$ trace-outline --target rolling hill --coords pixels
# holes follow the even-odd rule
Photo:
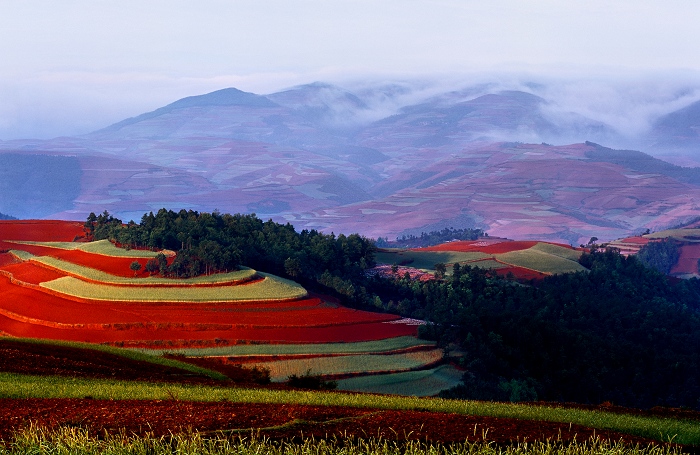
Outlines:
[[[0,184],[0,211],[24,218],[84,219],[89,212],[109,211],[127,220],[164,207],[259,214],[280,221],[288,221],[300,228],[390,237],[450,227],[479,227],[496,236],[553,241],[577,245],[593,236],[610,240],[679,224],[699,215],[700,172],[693,168],[682,168],[637,151],[611,149],[587,140],[620,142],[617,131],[607,123],[574,113],[552,115],[549,100],[524,91],[503,91],[487,85],[413,99],[405,85],[383,85],[350,91],[328,84],[314,83],[263,96],[230,88],[181,100],[80,137],[47,140],[0,142],[4,184]],[[679,137],[693,138],[693,105],[658,119],[654,132],[657,151]]]

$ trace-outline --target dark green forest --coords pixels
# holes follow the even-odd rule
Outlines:
[[[167,248],[177,251],[177,258],[163,273],[184,276],[234,268],[243,265],[293,278],[308,288],[337,296],[348,306],[395,313],[425,320],[420,336],[435,340],[465,371],[463,385],[444,393],[447,397],[509,401],[540,400],[597,404],[605,402],[634,407],[670,406],[700,409],[700,280],[673,280],[634,257],[625,257],[613,250],[597,251],[581,256],[580,263],[590,271],[551,276],[536,282],[521,283],[501,278],[484,269],[454,266],[452,276],[425,282],[413,281],[409,277],[387,278],[365,273],[374,263],[375,244],[359,235],[328,235],[313,231],[296,232],[292,226],[262,221],[253,215],[227,215],[165,210],[143,216],[141,223],[124,225],[106,213],[89,218],[85,231],[93,238],[109,238],[131,248]]]
[[[379,247],[384,248],[388,247],[413,248],[425,247],[439,244],[455,240],[474,240],[487,235],[482,229],[465,228],[465,229],[445,228],[441,230],[427,232],[422,232],[420,236],[411,235],[398,237],[394,241],[390,241],[388,237],[376,239],[375,244]]]

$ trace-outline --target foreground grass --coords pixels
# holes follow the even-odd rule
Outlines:
[[[142,454],[156,455],[165,454],[192,454],[215,455],[221,454],[260,455],[331,455],[388,454],[423,455],[549,455],[553,454],[570,455],[672,455],[683,453],[678,447],[662,446],[640,446],[594,439],[584,442],[550,442],[520,443],[510,446],[501,447],[485,442],[468,442],[448,445],[427,443],[417,441],[397,442],[380,439],[341,439],[321,440],[307,439],[302,442],[284,441],[274,441],[253,436],[247,437],[228,438],[221,436],[209,438],[196,433],[158,438],[145,438],[123,435],[91,435],[86,430],[72,427],[49,431],[38,428],[29,428],[18,433],[12,441],[5,441],[4,446],[0,445],[0,455],[41,454]]]
[[[0,373],[0,398],[82,398],[89,396],[98,399],[180,400],[187,401],[227,401],[243,403],[253,403],[349,406],[353,407],[441,412],[532,420],[539,420],[577,424],[593,428],[612,430],[665,442],[669,441],[689,445],[700,445],[700,422],[612,413],[597,411],[506,403],[484,402],[408,397],[383,396],[324,392],[226,388],[86,379],[82,378],[42,377]]]

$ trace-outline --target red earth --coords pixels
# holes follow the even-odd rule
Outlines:
[[[407,335],[416,335],[417,328],[409,324],[386,324],[400,318],[396,316],[349,309],[317,297],[279,302],[261,300],[257,302],[208,304],[204,303],[166,303],[102,302],[70,297],[42,288],[38,284],[61,277],[64,273],[36,263],[19,261],[8,253],[0,253],[0,332],[15,336],[147,346],[200,346],[254,342],[291,343],[309,343],[375,340]],[[74,222],[48,221],[0,221],[0,239],[34,241],[69,241],[82,234],[82,225]],[[0,241],[0,246],[6,249],[21,249],[36,255],[48,255],[117,275],[134,276],[129,266],[134,259],[109,257],[76,250],[64,250],[45,246],[25,245]],[[143,266],[147,259],[139,259]]]
[[[700,244],[687,244],[680,247],[680,256],[678,261],[670,272],[671,275],[690,274],[698,274],[698,261],[700,258]]]
[[[224,431],[247,436],[253,431],[257,434],[275,439],[298,437],[380,437],[392,440],[410,439],[435,442],[492,441],[499,443],[555,439],[583,441],[593,436],[616,441],[621,439],[633,443],[650,444],[649,440],[613,432],[598,430],[569,424],[417,411],[407,411],[308,405],[180,401],[175,394],[170,400],[97,400],[87,397],[80,399],[0,399],[0,439],[9,440],[15,431],[32,424],[48,428],[77,425],[96,434],[124,431],[128,434],[161,436],[190,431],[211,432]],[[24,374],[74,376],[157,382],[174,382],[226,386],[234,383],[215,381],[203,376],[168,367],[123,358],[109,353],[72,347],[28,343],[10,339],[0,340],[0,371]],[[663,415],[674,410],[640,411],[619,408],[605,408],[613,412]],[[685,411],[681,417],[700,421],[700,413]]]

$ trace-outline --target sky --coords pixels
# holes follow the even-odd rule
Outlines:
[[[678,86],[700,86],[700,59],[698,55],[700,3],[695,0],[349,0],[27,0],[0,0],[0,140],[83,134],[189,96],[231,87],[262,94],[317,80],[347,85],[363,80],[429,79],[453,84],[462,80],[520,75],[584,82],[589,89],[607,81],[617,88],[639,84],[639,91],[678,94]],[[578,91],[568,82],[567,98]]]

